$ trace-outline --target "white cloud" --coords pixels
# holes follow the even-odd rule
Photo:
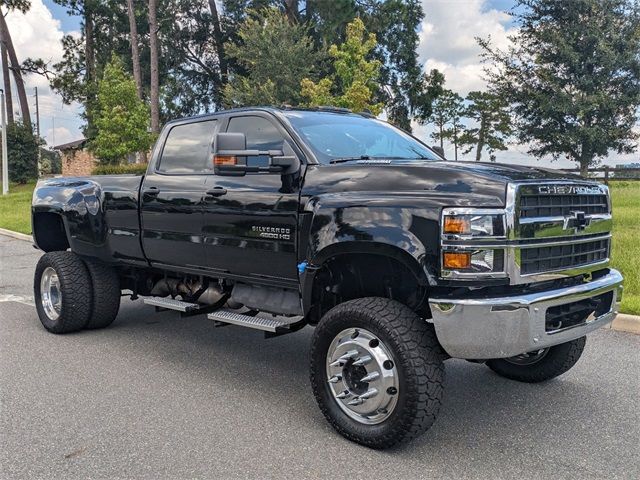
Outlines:
[[[486,38],[490,36],[495,46],[503,48],[509,44],[508,35],[514,33],[515,29],[508,26],[511,18],[508,14],[494,9],[486,9],[486,0],[423,0],[424,19],[421,26],[418,54],[427,71],[435,67],[446,74],[447,87],[463,95],[472,90],[482,89],[486,86],[483,80],[483,66],[479,55],[481,50],[477,44],[476,37]]]
[[[60,145],[71,142],[79,138],[77,132],[73,132],[65,127],[56,127],[54,128],[48,128],[45,133],[43,129],[43,133],[47,138],[51,139],[51,143],[56,145]]]
[[[25,15],[18,11],[10,12],[6,18],[18,59],[21,62],[28,58],[41,58],[45,61],[54,63],[62,59],[63,53],[61,42],[63,34],[59,20],[54,19],[51,13],[41,0],[32,0],[30,9]],[[34,87],[38,87],[41,131],[46,141],[51,144],[54,140],[53,132],[55,127],[55,143],[58,144],[73,140],[81,137],[80,127],[83,123],[77,114],[82,110],[79,105],[63,105],[60,97],[50,90],[48,80],[40,75],[29,74],[24,76],[25,85],[28,97],[30,114],[34,123],[36,118],[35,109]],[[20,111],[18,103],[17,93],[12,77],[12,88],[14,111],[19,117]]]

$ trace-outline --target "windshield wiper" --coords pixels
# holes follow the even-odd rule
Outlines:
[[[335,164],[361,160],[369,160],[373,158],[367,155],[363,155],[361,156],[347,157],[334,159],[330,160],[329,164]]]
[[[328,162],[331,164],[343,163],[353,161],[379,160],[389,160],[387,161],[396,160],[409,160],[416,159],[412,157],[386,156],[375,156],[364,155],[360,156],[348,157],[333,159]]]

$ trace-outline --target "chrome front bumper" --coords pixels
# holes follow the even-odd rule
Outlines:
[[[611,322],[617,314],[616,304],[621,297],[623,277],[617,270],[611,269],[608,274],[590,282],[571,287],[523,295],[494,298],[430,298],[429,302],[438,339],[445,351],[453,358],[476,359],[505,358],[567,342],[580,337]],[[546,313],[548,308],[590,298],[613,291],[611,304],[608,311],[598,316],[591,315],[586,321],[580,324],[551,332],[545,330]]]

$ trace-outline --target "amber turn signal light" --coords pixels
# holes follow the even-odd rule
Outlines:
[[[236,165],[237,163],[237,157],[233,156],[227,156],[218,155],[214,156],[214,165]]]
[[[470,267],[471,263],[471,253],[445,252],[443,255],[443,267],[449,269],[465,269]]]
[[[471,232],[470,223],[467,217],[445,216],[444,219],[444,223],[443,232],[446,234],[467,234]]]

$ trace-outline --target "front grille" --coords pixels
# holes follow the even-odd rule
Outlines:
[[[520,216],[524,218],[540,217],[561,216],[569,215],[574,211],[583,211],[586,215],[597,214],[604,214],[608,213],[608,203],[606,194],[551,195],[523,194],[520,198]]]
[[[603,261],[608,258],[609,252],[609,239],[602,239],[593,241],[581,243],[568,244],[530,248],[523,248],[521,251],[521,274],[533,274],[543,272],[573,268]]]

